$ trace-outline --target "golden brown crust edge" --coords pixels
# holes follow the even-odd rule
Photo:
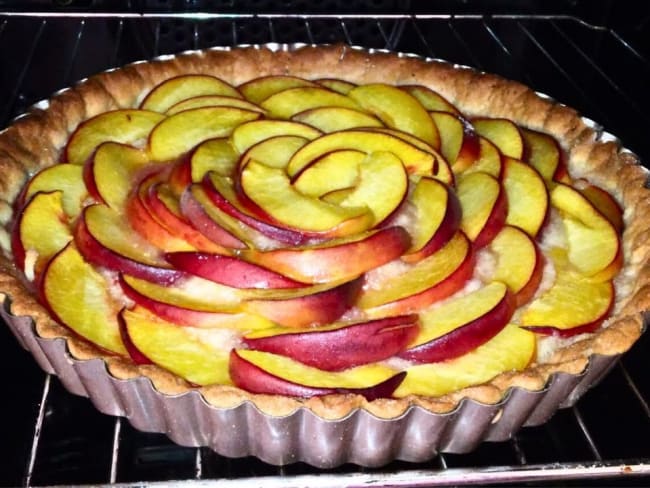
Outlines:
[[[261,75],[288,74],[309,78],[340,78],[358,83],[381,82],[400,84],[423,84],[439,92],[467,114],[509,118],[526,127],[548,132],[561,141],[569,157],[569,171],[581,174],[595,170],[599,172],[597,182],[616,195],[626,209],[624,242],[626,259],[625,270],[617,285],[624,297],[607,326],[587,338],[560,350],[545,364],[531,365],[525,372],[501,374],[486,384],[468,388],[437,398],[410,397],[398,400],[384,399],[369,402],[356,395],[334,395],[303,400],[269,395],[252,395],[237,388],[217,385],[199,389],[207,402],[217,407],[233,407],[250,398],[262,411],[271,415],[286,415],[303,406],[328,419],[341,418],[356,408],[364,408],[380,417],[395,418],[414,404],[436,413],[452,411],[464,397],[488,404],[500,402],[509,388],[517,386],[535,391],[544,388],[552,374],[560,372],[582,373],[592,354],[617,355],[629,349],[643,331],[643,313],[650,308],[650,266],[647,217],[650,213],[650,193],[643,187],[648,177],[633,154],[622,152],[618,144],[599,142],[597,132],[572,109],[535,93],[524,85],[470,69],[455,67],[447,63],[335,45],[274,50],[258,48],[217,49],[183,54],[170,58],[134,64],[94,76],[53,96],[46,105],[41,104],[0,134],[0,173],[4,174],[0,186],[0,217],[5,230],[0,240],[6,255],[0,258],[0,291],[9,298],[13,315],[33,315],[38,335],[47,339],[62,337],[66,339],[71,357],[81,360],[99,356],[105,359],[110,373],[121,380],[146,375],[158,390],[166,394],[178,394],[192,389],[188,384],[160,368],[136,366],[123,359],[107,356],[54,322],[25,285],[8,256],[8,229],[12,215],[11,209],[21,187],[28,177],[39,169],[55,163],[68,136],[78,123],[107,110],[137,105],[144,93],[163,80],[184,73],[210,73],[236,85]]]

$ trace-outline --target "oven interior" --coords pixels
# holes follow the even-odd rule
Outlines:
[[[39,0],[0,2],[0,122],[2,127],[32,104],[90,74],[138,60],[193,49],[241,44],[340,42],[443,59],[518,80],[574,108],[622,140],[622,144],[650,163],[650,6],[640,2],[562,0],[542,2],[447,0],[433,3],[395,0],[281,0],[132,0]],[[331,470],[316,470],[302,463],[276,468],[253,458],[227,459],[207,449],[176,446],[163,435],[138,432],[125,420],[100,414],[87,399],[68,394],[56,378],[45,375],[5,328],[0,326],[0,362],[5,372],[0,410],[0,486],[119,484],[132,486],[173,480],[199,484],[219,480],[220,486],[417,486],[543,484],[550,486],[629,486],[650,484],[650,377],[646,373],[650,341],[647,333],[598,386],[591,390],[573,407],[559,411],[546,425],[525,428],[506,443],[485,443],[469,454],[441,454],[425,464],[397,462],[374,470],[347,465]]]

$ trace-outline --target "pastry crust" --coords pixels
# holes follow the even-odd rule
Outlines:
[[[486,384],[468,388],[438,398],[410,397],[399,399],[381,399],[370,402],[358,395],[331,395],[306,399],[251,394],[233,387],[217,385],[200,388],[201,395],[211,405],[228,409],[250,399],[261,411],[274,416],[285,416],[303,406],[326,419],[340,419],[360,407],[381,418],[397,418],[414,404],[434,413],[449,412],[457,407],[462,399],[470,398],[491,405],[500,402],[511,388],[520,387],[534,391],[543,389],[553,375],[560,372],[582,374],[588,366],[592,355],[618,355],[629,349],[643,331],[643,314],[650,306],[650,273],[647,217],[650,213],[650,195],[644,186],[648,175],[633,154],[623,151],[615,141],[600,142],[599,132],[570,108],[536,93],[520,83],[442,62],[335,45],[274,50],[254,47],[194,52],[134,64],[94,76],[54,95],[48,102],[40,103],[0,134],[0,191],[3,253],[0,257],[0,290],[11,304],[12,315],[33,317],[36,335],[46,339],[64,337],[71,357],[81,360],[100,357],[105,360],[110,374],[119,379],[150,378],[159,393],[173,395],[195,388],[179,378],[154,366],[136,366],[128,361],[107,355],[53,321],[14,266],[9,249],[9,233],[13,205],[25,181],[38,170],[56,163],[70,134],[79,123],[108,110],[137,106],[146,92],[165,79],[187,73],[212,74],[234,85],[265,75],[286,74],[310,79],[337,78],[357,83],[421,84],[436,90],[467,115],[508,118],[525,127],[546,132],[557,138],[568,155],[569,172],[579,175],[587,174],[615,196],[625,209],[626,229],[623,238],[625,257],[624,269],[617,281],[618,296],[615,312],[603,328],[581,340],[559,350],[544,364],[533,364],[522,373],[503,373]]]

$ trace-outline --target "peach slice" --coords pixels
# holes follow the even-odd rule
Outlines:
[[[416,167],[433,168],[435,160],[434,155],[417,147],[394,135],[370,130],[358,129],[352,129],[324,135],[313,140],[294,154],[287,167],[287,172],[292,178],[313,161],[332,151],[343,150],[354,150],[369,153],[379,151],[393,152],[407,167]]]
[[[460,203],[454,191],[447,185],[435,179],[423,177],[417,183],[409,198],[409,203],[413,206],[415,213],[413,224],[408,226],[412,241],[411,246],[402,258],[405,262],[414,263],[438,251],[454,236],[459,228],[462,214]]]
[[[280,328],[273,328],[262,331],[249,333],[244,336],[243,341],[250,349],[282,355],[313,367],[328,371],[338,371],[360,365],[387,359],[404,350],[406,346],[418,334],[418,315],[409,315],[358,322],[342,322],[320,327],[315,327],[303,330]]]
[[[214,305],[210,306],[190,299],[184,300],[182,296],[177,297],[170,292],[158,293],[161,288],[127,275],[120,275],[119,283],[124,294],[141,308],[148,311],[166,321],[178,326],[185,326],[203,328],[223,328],[245,332],[277,326],[273,322],[258,315],[243,312],[233,303],[223,306]]]
[[[359,166],[359,175],[357,184],[352,190],[339,204],[342,208],[368,208],[372,214],[373,218],[371,225],[373,227],[380,225],[395,211],[406,198],[409,187],[409,180],[404,166],[399,158],[390,152],[381,151],[368,154]]]
[[[351,189],[357,184],[359,177],[359,167],[366,157],[365,153],[354,150],[338,150],[327,154],[315,160],[294,176],[291,181],[294,187],[300,192],[306,195],[319,198],[338,190]]]
[[[549,197],[545,182],[537,171],[532,166],[515,159],[504,157],[504,174],[502,182],[509,202],[516,202],[516,204],[509,205],[506,220],[507,224],[516,226],[524,230],[532,237],[536,237],[547,219],[549,207]]]
[[[483,383],[503,372],[523,370],[533,360],[536,349],[536,339],[534,334],[513,324],[509,324],[490,340],[469,353],[451,360],[436,363],[415,365],[406,369],[406,378],[394,393],[395,397],[400,398],[411,395],[438,396],[453,392],[466,387]]]
[[[556,139],[549,135],[544,133],[525,128],[519,128],[524,142],[524,155],[523,159],[537,169],[545,181],[558,181],[569,182],[565,180],[568,175],[565,163],[563,161],[563,153]]]
[[[57,164],[41,170],[30,179],[17,198],[16,208],[19,209],[38,192],[45,192],[62,191],[62,204],[65,214],[72,219],[76,218],[80,213],[82,209],[84,201],[88,197],[88,192],[83,179],[83,166],[66,164]]]
[[[568,336],[595,331],[608,315],[614,303],[615,295],[614,284],[610,281],[594,281],[577,272],[572,269],[565,251],[555,249],[552,256],[556,269],[556,279],[554,285],[523,309],[520,321],[522,326],[541,334]]]
[[[243,310],[253,314],[259,315],[286,327],[310,327],[327,324],[337,320],[351,308],[358,294],[362,280],[357,279],[343,283],[338,282],[319,285],[306,286],[301,288],[261,290],[248,289],[242,306]]]
[[[460,230],[443,248],[413,265],[403,265],[395,271],[391,268],[395,265],[389,263],[385,269],[379,268],[366,273],[363,287],[356,304],[369,317],[394,316],[417,311],[437,301],[444,299],[464,287],[473,274],[475,260],[471,245],[467,237]]]
[[[477,133],[494,143],[504,155],[517,159],[522,159],[524,147],[523,139],[520,131],[517,125],[508,119],[498,118],[474,118],[471,122]]]
[[[483,137],[478,136],[478,156],[467,166],[463,168],[458,165],[453,166],[454,171],[457,171],[462,174],[468,174],[476,172],[484,172],[500,180],[502,179],[504,162],[502,154],[496,146],[491,142]]]
[[[369,127],[362,130],[383,133],[397,137],[430,154],[434,157],[432,166],[428,161],[424,162],[415,163],[403,161],[408,173],[421,176],[432,176],[447,184],[454,185],[454,176],[450,166],[443,156],[434,147],[410,134],[393,128],[378,127]]]
[[[605,281],[613,277],[618,271],[622,264],[622,252],[620,238],[612,223],[582,194],[577,190],[567,185],[559,183],[550,191],[551,203],[560,212],[568,243],[568,259],[580,272],[597,280]]]
[[[263,109],[257,105],[241,98],[236,98],[231,96],[219,95],[202,95],[182,100],[175,104],[165,111],[165,115],[173,115],[182,111],[197,108],[214,106],[233,107],[264,113]]]
[[[355,87],[357,86],[356,84],[345,80],[334,78],[322,78],[314,81],[318,84],[337,92],[345,95],[346,94]]]
[[[242,84],[238,88],[245,98],[254,103],[258,104],[274,94],[291,88],[306,87],[314,87],[318,85],[311,81],[297,77],[285,75],[272,75],[255,78]]]
[[[145,152],[131,146],[113,142],[106,142],[101,144],[84,165],[84,179],[91,195],[100,203],[104,203],[117,210],[124,208],[134,183],[149,161]]]
[[[293,245],[300,245],[311,241],[317,237],[312,234],[275,225],[255,217],[244,211],[241,203],[230,181],[213,173],[208,173],[202,182],[202,188],[210,203],[220,212],[221,216],[228,216],[228,219],[219,218],[218,220],[227,226],[229,231],[244,241],[249,242],[259,242],[264,247],[268,247],[268,240],[271,239],[271,247],[278,242]],[[266,245],[255,237],[266,236],[267,243]],[[216,218],[220,215],[210,209]],[[247,229],[253,229],[255,233],[250,233]],[[205,205],[207,210],[210,206]],[[240,227],[240,232],[236,229]],[[240,222],[244,225],[238,224]]]
[[[439,131],[441,143],[440,147],[440,151],[445,158],[453,167],[461,151],[465,137],[465,133],[463,124],[459,118],[449,112],[429,112],[432,118]]]
[[[211,171],[222,176],[232,176],[235,170],[239,158],[238,154],[232,145],[229,138],[213,138],[200,143],[192,153],[190,161],[190,180],[193,182],[200,182],[205,175]]]
[[[69,228],[70,222],[63,209],[63,191],[54,191],[52,192],[38,192],[31,197],[23,209],[18,214],[12,233],[12,251],[17,267],[23,270],[28,279],[32,280],[41,273],[46,263],[72,240],[72,234]],[[46,240],[42,237],[46,235]]]
[[[500,282],[493,282],[469,294],[448,301],[420,314],[421,327],[418,335],[405,351],[398,354],[399,357],[418,363],[428,363],[446,361],[470,352],[489,340],[501,331],[509,322],[516,308],[514,297],[506,285]]]
[[[90,263],[113,270],[127,272],[134,275],[162,283],[172,283],[180,277],[181,273],[173,269],[169,265],[162,257],[159,250],[137,236],[129,226],[125,226],[121,215],[103,204],[94,204],[85,208],[74,230],[74,236],[75,242],[84,258]]]
[[[165,259],[172,264],[175,268],[206,279],[229,286],[237,288],[294,288],[305,286],[305,283],[296,281],[258,265],[235,257],[199,252],[178,252],[165,254]]]
[[[309,140],[301,136],[285,135],[281,135],[268,138],[261,141],[248,148],[244,154],[240,157],[237,167],[239,173],[250,160],[256,160],[263,163],[264,165],[276,168],[285,168],[294,153],[306,144]]]
[[[243,123],[254,120],[261,116],[259,112],[234,107],[204,107],[184,111],[168,117],[155,126],[151,131],[147,143],[147,151],[151,159],[158,161],[166,161],[174,159],[184,154],[203,141],[214,138],[230,135],[233,129]]]
[[[317,129],[306,124],[297,122],[276,120],[262,119],[242,124],[235,128],[230,137],[233,146],[239,154],[245,153],[249,148],[258,143],[267,139],[278,136],[296,136],[311,140],[319,137],[322,133]]]
[[[311,109],[295,114],[292,118],[292,120],[310,125],[318,129],[324,133],[327,133],[355,128],[370,127],[383,127],[382,122],[374,116],[362,111],[339,106],[326,106]]]
[[[599,186],[588,182],[584,180],[578,180],[574,183],[574,187],[578,189],[613,225],[619,234],[622,234],[625,225],[622,208],[615,198],[608,192]]]
[[[192,383],[198,385],[221,384],[225,385],[232,384],[228,373],[229,353],[228,342],[236,343],[230,332],[216,329],[198,329],[187,327],[179,327],[145,312],[124,310],[120,315],[129,338],[137,350],[152,362],[174,373]]]
[[[323,283],[347,280],[358,277],[365,272],[399,257],[410,246],[410,237],[402,227],[386,227],[381,229],[356,234],[346,239],[333,240],[321,245],[276,249],[265,251],[254,249],[241,250],[238,255],[249,262],[258,264],[297,281],[308,283]]]
[[[495,237],[505,224],[508,211],[508,203],[505,190],[498,180],[486,173],[476,172],[461,176],[458,181],[457,194],[462,210],[462,216],[460,226],[477,248],[485,246]]]
[[[271,117],[279,119],[287,120],[296,114],[307,110],[319,107],[330,106],[359,109],[359,105],[349,97],[323,87],[298,87],[284,90],[270,96],[260,103],[261,107],[268,111]]]
[[[217,95],[241,98],[241,94],[234,87],[222,80],[213,76],[196,74],[190,74],[170,78],[162,82],[149,92],[142,102],[140,108],[160,112],[164,112],[177,103],[183,100],[199,96],[208,95]]]
[[[252,159],[242,171],[240,180],[241,188],[240,198],[243,194],[256,207],[248,206],[258,215],[265,220],[295,229],[300,229],[309,232],[325,232],[350,223],[350,233],[362,231],[370,227],[374,217],[366,206],[337,206],[303,194],[297,191],[292,185],[285,171],[281,169],[268,167]]]
[[[182,214],[178,200],[172,192],[169,185],[165,183],[160,182],[149,186],[148,190],[144,196],[143,203],[146,209],[150,212],[154,219],[158,220],[170,233],[197,250],[222,254],[230,254],[230,250],[226,247],[210,239],[194,227],[190,221]]]
[[[436,126],[426,110],[416,97],[401,89],[394,86],[380,83],[373,83],[356,87],[349,92],[348,96],[366,110],[375,115],[389,127],[408,133],[431,145],[437,150],[440,146],[440,137]]]
[[[242,249],[247,247],[246,242],[268,242],[268,238],[254,229],[246,225],[222,211],[211,201],[200,184],[192,184],[182,194],[179,201],[180,211],[193,226],[211,240],[225,247],[235,249]]]
[[[339,393],[346,393],[362,395],[369,401],[378,398],[388,398],[404,378],[404,374],[386,366],[375,364],[362,365],[339,372],[330,372],[304,365],[287,357],[259,351],[236,349],[231,352],[230,361],[230,375],[235,385],[252,393],[277,394],[304,398]]]
[[[56,320],[68,327],[80,336],[108,351],[127,356],[126,349],[121,339],[120,330],[116,317],[115,303],[110,294],[110,285],[103,276],[84,260],[71,242],[51,259],[44,271],[43,278],[40,285],[42,298]]]
[[[506,225],[492,241],[487,249],[496,255],[496,266],[490,279],[500,281],[506,284],[515,295],[518,307],[528,302],[533,296],[541,283],[545,262],[544,256],[535,241],[521,229]]]
[[[83,165],[101,143],[108,141],[131,144],[146,138],[157,124],[165,119],[164,115],[152,111],[132,109],[120,109],[102,113],[83,122],[78,126],[70,137],[64,151],[63,160],[72,164]]]
[[[456,115],[460,114],[457,108],[441,95],[435,91],[427,87],[420,85],[403,85],[398,88],[406,91],[417,99],[427,111],[435,111],[444,112]]]

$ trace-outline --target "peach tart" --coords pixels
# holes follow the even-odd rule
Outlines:
[[[373,466],[393,459],[424,460],[440,450],[466,451],[482,440],[506,438],[520,426],[542,422],[558,407],[570,404],[640,336],[648,303],[647,175],[635,157],[571,109],[513,81],[440,62],[340,45],[215,49],[133,64],[91,77],[41,103],[0,134],[2,216],[0,289],[5,299],[4,319],[45,370],[57,374],[71,391],[89,396],[102,412],[126,416],[140,429],[165,432],[182,445],[208,445],[225,455],[255,455],[277,464],[300,460],[324,467],[349,461]],[[261,442],[249,431],[232,436],[215,418],[242,429],[242,414],[259,416]],[[188,401],[200,419],[182,421],[154,411],[172,411]],[[304,432],[304,421],[327,435],[321,446],[308,447]],[[290,439],[277,451],[277,423],[282,423]],[[391,445],[378,452],[372,440],[379,434]],[[337,444],[350,438],[357,449]]]

